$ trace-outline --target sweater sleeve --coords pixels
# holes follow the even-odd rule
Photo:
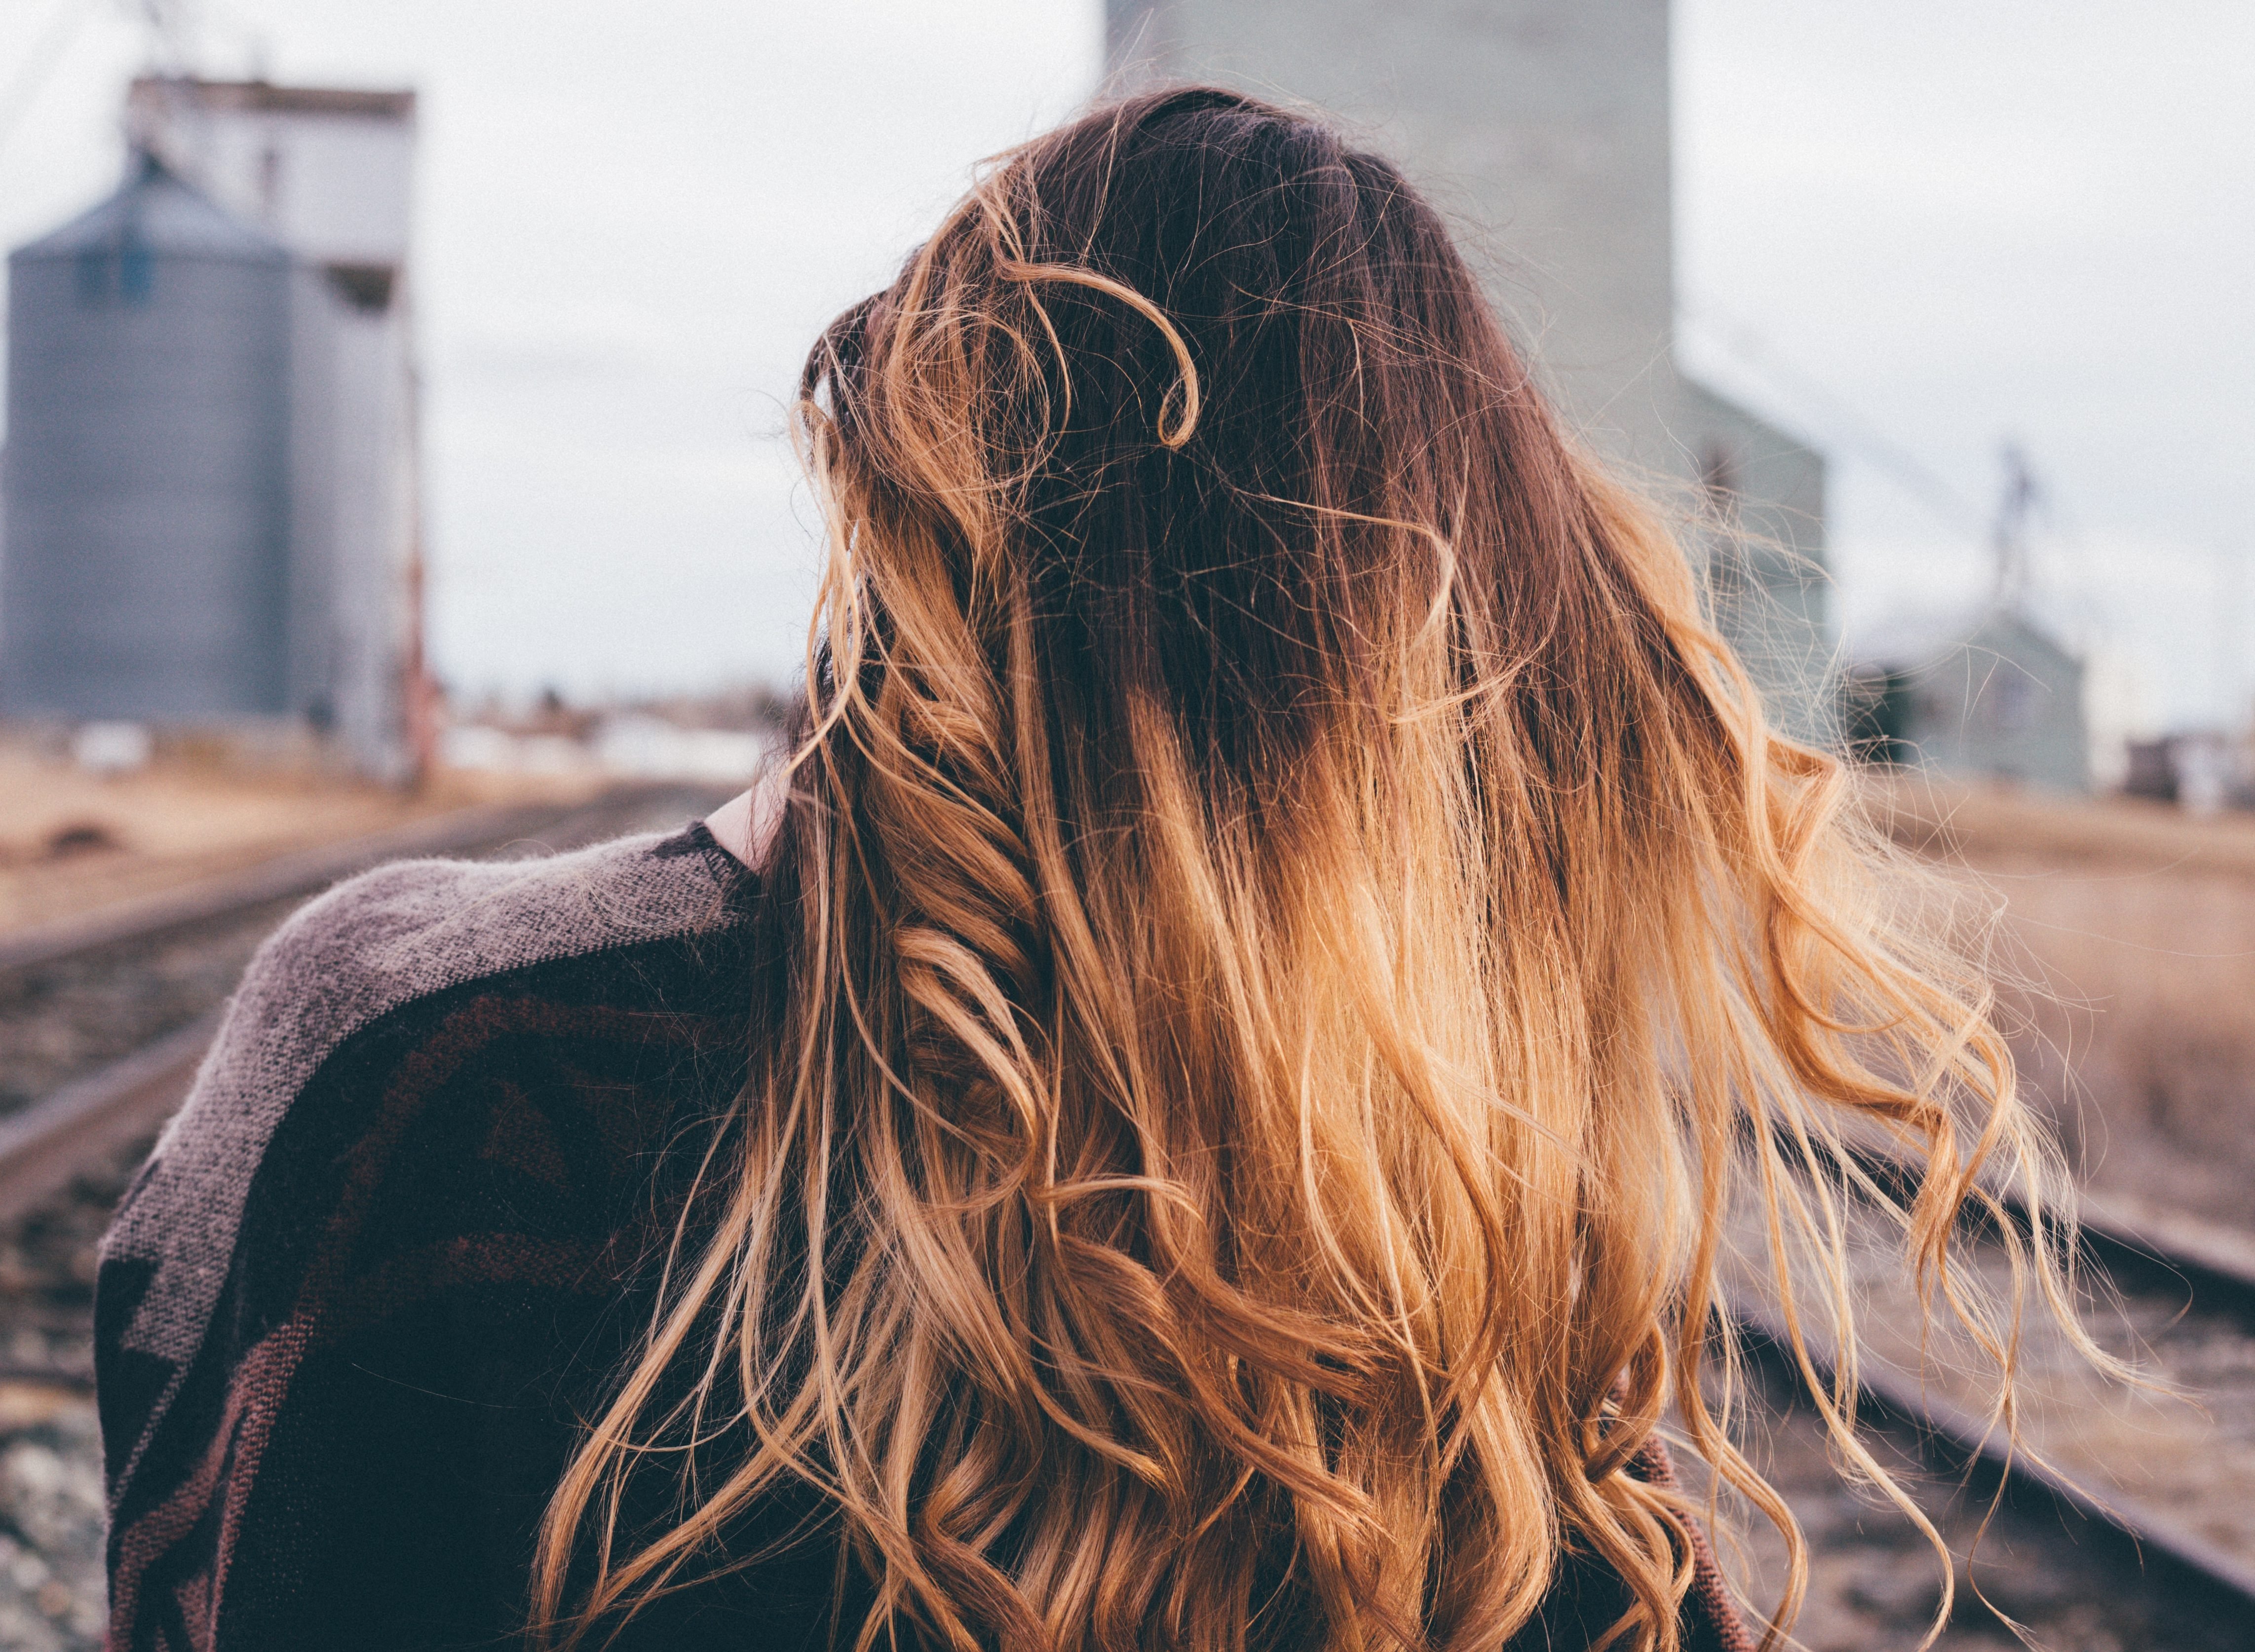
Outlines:
[[[1684,1603],[1681,1629],[1684,1652],[1755,1652],[1755,1645],[1718,1564],[1706,1534],[1696,1522],[1687,1522],[1686,1530],[1691,1550],[1694,1577]],[[1672,1488],[1675,1484],[1671,1460],[1663,1442],[1654,1434],[1632,1461],[1630,1471],[1650,1484]]]
[[[588,1379],[609,1369],[625,1330],[631,1214],[665,1130],[712,1083],[727,1094],[733,1032],[696,1008],[698,989],[728,975],[707,956],[709,876],[659,867],[682,884],[678,924],[545,928],[489,897],[496,883],[484,869],[404,867],[349,886],[278,934],[252,966],[187,1104],[121,1206],[96,1282],[96,1371],[110,1499],[111,1648],[410,1648],[493,1643],[520,1615],[532,1529],[568,1455]],[[584,865],[543,887],[615,906],[619,876],[590,878]],[[481,896],[503,928],[481,953],[452,944]],[[649,846],[629,844],[628,873],[642,878]]]

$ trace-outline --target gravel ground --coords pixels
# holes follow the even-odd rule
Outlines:
[[[126,1055],[195,1018],[227,997],[260,942],[300,902],[294,896],[232,914],[152,942],[126,942],[30,970],[0,973],[0,1113],[18,1112],[61,1085]]]
[[[2230,1608],[2163,1561],[2141,1561],[2112,1531],[2091,1529],[2037,1494],[1992,1507],[1992,1480],[1966,1485],[1904,1428],[1871,1430],[1872,1448],[1945,1538],[1957,1579],[1957,1602],[1938,1646],[1944,1652],[2005,1652],[2027,1644],[2053,1652],[2221,1652],[2255,1645],[2255,1628],[2231,1620]],[[1921,1534],[1892,1505],[1846,1488],[1831,1466],[1820,1420],[1771,1375],[1762,1387],[1766,1410],[1749,1453],[1794,1509],[1809,1544],[1808,1596],[1792,1634],[1810,1652],[1910,1652],[1930,1628],[1942,1597],[1942,1564]],[[1734,1520],[1737,1540],[1717,1544],[1747,1600],[1767,1611],[1780,1599],[1786,1575],[1783,1541],[1759,1516]],[[2019,1639],[1999,1614],[2018,1620],[2028,1639]]]
[[[102,1552],[103,1515],[98,1433],[91,1400],[77,1397],[48,1407],[48,1415],[0,1433],[0,1646],[18,1652],[92,1652],[102,1645],[106,1612]],[[0,1389],[0,1409],[16,1396]]]
[[[91,1391],[91,1307],[96,1245],[113,1207],[150,1144],[144,1141],[1,1231],[0,1235],[0,1648],[33,1652],[92,1652],[101,1645],[105,1614],[101,1447]]]
[[[92,1396],[91,1310],[96,1245],[116,1200],[151,1144],[144,1140],[17,1220],[0,1225],[0,1648],[26,1652],[93,1652],[101,1646],[106,1613],[102,1551],[104,1517],[99,1433]],[[53,1089],[182,1026],[225,998],[258,943],[296,903],[282,900],[149,943],[124,943],[0,979],[0,1114],[16,1113]]]

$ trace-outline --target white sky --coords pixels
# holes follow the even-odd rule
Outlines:
[[[1898,611],[1980,595],[1989,573],[1980,531],[2002,482],[1997,448],[2008,435],[2024,444],[2057,503],[2034,557],[2043,606],[2083,643],[2136,668],[2156,718],[2244,720],[2255,620],[2255,528],[2246,502],[2255,462],[2255,7],[2242,0],[1680,0],[1676,49],[1679,297],[1688,312],[1679,350],[1687,363],[1829,450],[1837,606],[1849,634]],[[1867,426],[1970,503],[1976,521],[1953,524],[1871,460],[1857,426]],[[1741,326],[1763,341],[1751,354],[1724,343]],[[1754,371],[1748,354],[1788,364]]]
[[[717,0],[206,0],[198,24],[206,72],[419,88],[423,101],[418,283],[427,372],[433,645],[456,685],[603,692],[788,675],[802,646],[813,561],[806,510],[777,433],[799,358],[822,321],[878,284],[959,189],[972,162],[1064,115],[1094,86],[1100,52],[1099,0],[825,0],[821,5]],[[1837,609],[1848,628],[1979,593],[2000,439],[2022,441],[2059,505],[2036,556],[2045,605],[2083,641],[2135,666],[2160,719],[2213,718],[2255,689],[2243,644],[2255,631],[2255,534],[2242,507],[2255,437],[2255,14],[2244,0],[1676,0],[1677,209],[1686,363],[1830,452]],[[14,246],[99,198],[116,179],[121,87],[148,50],[126,0],[0,0],[0,241]],[[1914,466],[1965,500],[1956,512],[1924,506],[1902,473]]]

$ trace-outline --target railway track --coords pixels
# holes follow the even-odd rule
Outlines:
[[[2023,1349],[2023,1449],[2016,1450],[1987,1423],[1987,1396],[1941,1319],[1928,1319],[1880,1244],[1860,1250],[1856,1288],[1868,1351],[1858,1365],[1859,1415],[1878,1449],[1951,1545],[1960,1592],[1943,1649],[2018,1644],[2006,1620],[2018,1620],[2039,1647],[2195,1652],[2255,1647],[2255,1270],[2240,1262],[2238,1236],[2195,1233],[2185,1246],[2098,1203],[2086,1214],[2085,1255],[2105,1285],[2083,1317],[2095,1339],[2153,1380],[2156,1392],[2132,1393],[2097,1379],[2057,1335],[2035,1326]],[[1917,1643],[1940,1600],[1940,1562],[1899,1511],[1840,1487],[1820,1423],[1803,1398],[1781,1323],[1763,1293],[1740,1283],[1730,1307],[1770,1411],[1771,1479],[1795,1506],[1811,1544],[1811,1603],[1796,1634],[1814,1652]],[[1751,1569],[1767,1586],[1754,1598],[1774,1600],[1782,1578],[1782,1544],[1757,1540]],[[2000,1286],[2007,1266],[2000,1246],[1974,1236],[1965,1242],[1970,1266]],[[1830,1378],[1828,1350],[1811,1341],[1813,1362]]]
[[[714,787],[642,784],[620,788],[581,804],[511,806],[467,810],[370,837],[282,858],[236,875],[115,909],[36,927],[0,939],[0,1119],[188,1022],[224,998],[257,943],[302,900],[366,867],[390,860],[430,854],[502,856],[572,847],[657,822],[675,823],[708,809]]]
[[[301,900],[357,872],[385,861],[431,854],[503,856],[566,849],[656,823],[673,824],[708,810],[717,800],[714,787],[640,785],[620,788],[580,805],[510,806],[468,810],[368,838],[281,858],[241,874],[120,908],[38,927],[0,940],[0,1223],[68,1172],[74,1150],[99,1157],[116,1133],[153,1129],[183,1090],[215,1025],[216,1009],[259,942]]]
[[[273,900],[310,893],[376,864],[421,855],[460,853],[542,832],[580,811],[567,805],[532,803],[469,808],[409,823],[390,831],[273,858],[242,872],[88,914],[58,919],[0,936],[0,976],[59,962],[121,942],[150,942],[168,934]]]
[[[0,1647],[76,1651],[98,1646],[102,1629],[99,1444],[89,1397],[93,1248],[149,1138],[186,1092],[224,998],[256,942],[301,899],[362,865],[401,854],[553,850],[698,816],[720,800],[701,788],[643,788],[574,809],[459,818],[412,841],[373,841],[293,861],[123,914],[0,945]],[[1963,1392],[1920,1379],[1899,1345],[1865,1368],[1865,1408],[1874,1434],[1960,1558],[1960,1603],[1940,1647],[1956,1652],[2016,1646],[2001,1612],[2057,1652],[2216,1652],[2255,1645],[2255,1271],[2233,1236],[2191,1236],[2101,1209],[2087,1225],[2091,1250],[2121,1290],[2121,1312],[2093,1328],[2209,1406],[2205,1422],[2190,1407],[2151,1407],[2134,1427],[2072,1387],[2070,1364],[2038,1350],[2032,1374],[2048,1410],[2032,1430],[2052,1469],[2005,1463]],[[1813,1652],[1916,1646],[1939,1600],[1939,1564],[1900,1513],[1844,1491],[1826,1460],[1822,1428],[1794,1398],[1786,1361],[1758,1298],[1741,1295],[1736,1306],[1767,1416],[1767,1472],[1794,1504],[1811,1542],[1811,1594],[1795,1638]],[[1756,1601],[1774,1600],[1782,1550],[1751,1522],[1743,1554]],[[1900,1345],[1916,1341],[1913,1319],[1875,1273],[1865,1312]],[[2147,1484],[2086,1472],[2112,1454],[2160,1465]]]
[[[221,1005],[259,942],[301,901],[351,873],[386,860],[432,853],[498,858],[566,849],[641,830],[671,828],[710,811],[725,792],[693,784],[622,787],[584,804],[481,809],[264,864],[252,872],[124,908],[0,940],[0,1648],[34,1652],[93,1652],[103,1631],[100,1445],[91,1401],[91,1311],[95,1250],[117,1200],[162,1122],[179,1105],[217,1024]]]

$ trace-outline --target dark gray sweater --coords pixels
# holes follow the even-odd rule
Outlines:
[[[528,863],[404,863],[355,878],[300,912],[255,958],[188,1100],[128,1194],[104,1249],[96,1295],[97,1376],[109,1477],[112,1650],[462,1648],[507,1644],[522,1621],[537,1524],[590,1410],[601,1404],[648,1311],[649,1258],[675,1221],[667,1170],[736,1100],[744,1073],[758,886],[699,827]],[[869,1598],[818,1500],[779,1494],[729,1544],[762,1562],[671,1597],[611,1644],[650,1652],[850,1644]],[[1622,1606],[1618,1579],[1573,1556],[1523,1647],[1579,1648]],[[1742,1652],[1749,1644],[1703,1545],[1683,1628],[1695,1652]]]

